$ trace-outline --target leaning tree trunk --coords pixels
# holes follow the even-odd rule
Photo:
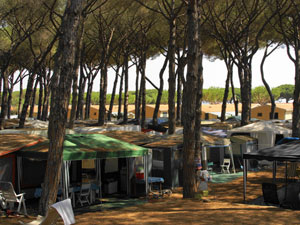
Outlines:
[[[19,128],[24,128],[25,122],[26,117],[28,108],[32,98],[33,88],[33,86],[35,78],[36,73],[34,70],[29,76],[27,86],[25,97],[24,101],[20,118],[19,123]]]
[[[160,84],[158,91],[157,100],[156,98],[156,103],[153,115],[153,125],[156,126],[158,125],[158,113],[162,96],[163,94],[164,81],[163,76],[165,70],[167,66],[168,61],[168,57],[166,57],[164,61],[164,63],[161,69],[159,74]]]
[[[49,206],[56,202],[58,187],[61,173],[63,146],[65,131],[67,120],[67,112],[73,75],[75,68],[76,36],[77,38],[81,12],[83,1],[81,0],[68,0],[65,12],[60,28],[60,32],[58,47],[55,56],[53,77],[51,87],[51,105],[49,121],[48,134],[50,140],[49,143],[49,149],[46,169],[43,192],[40,201],[40,211],[45,214]]]
[[[221,120],[222,122],[225,121],[226,109],[227,103],[229,92],[230,75],[230,71],[228,70],[227,74],[227,78],[225,84],[225,88],[223,98],[222,107],[221,116]]]
[[[265,79],[264,75],[264,71],[263,67],[267,56],[268,56],[267,52],[268,48],[267,46],[265,49],[264,55],[261,62],[260,67],[260,69],[262,81],[270,97],[271,105],[270,119],[274,119],[276,104],[275,105],[275,100],[270,87]]]
[[[198,0],[190,0],[188,3],[187,15],[188,37],[188,51],[187,56],[188,60],[187,69],[186,81],[184,93],[184,110],[183,108],[184,116],[184,133],[183,156],[183,198],[193,198],[195,194],[195,166],[194,162],[195,148],[195,117],[196,101],[197,95],[194,93],[198,93],[197,88],[198,77],[197,79],[198,69],[200,40],[198,36],[199,35],[198,31],[199,27],[198,22],[199,13],[198,4],[199,4]]]
[[[117,65],[116,76],[114,82],[112,91],[110,104],[108,114],[108,121],[111,121],[111,117],[114,103],[115,96],[117,84],[118,83],[119,71],[120,67],[121,66]]]
[[[232,62],[230,70],[231,72],[230,77],[231,85],[232,97],[234,105],[235,112],[235,116],[238,116],[238,99],[236,98],[234,85],[233,78],[233,72],[232,74],[233,68],[233,64]]]
[[[18,113],[18,118],[20,118],[20,112],[22,100],[23,92],[23,79],[24,78],[20,77],[20,86],[19,97],[18,106],[18,110],[17,115]]]
[[[33,118],[34,109],[35,105],[36,93],[38,82],[38,78],[35,82],[34,88],[33,90],[31,103],[30,108],[29,117]]]

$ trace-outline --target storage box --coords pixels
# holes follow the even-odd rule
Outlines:
[[[110,182],[104,185],[104,187],[105,193],[110,194],[116,193],[118,190],[118,181],[112,181],[114,182]]]

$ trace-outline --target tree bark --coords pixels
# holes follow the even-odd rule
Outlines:
[[[136,85],[135,90],[135,119],[140,122],[140,100],[139,96],[140,98],[139,81],[140,65],[140,60],[141,60],[140,58],[139,62],[136,62],[136,82],[135,87]]]
[[[58,188],[61,172],[61,168],[63,157],[63,145],[67,120],[67,112],[73,75],[75,67],[76,38],[78,34],[81,12],[83,1],[81,0],[67,0],[67,4],[60,28],[60,33],[57,51],[55,55],[54,68],[51,87],[51,105],[49,121],[48,134],[50,140],[49,145],[49,149],[43,190],[40,202],[40,210],[44,216],[49,206],[56,202]]]
[[[83,46],[81,50],[80,63],[80,73],[79,88],[77,108],[76,115],[76,119],[83,119],[83,112],[84,98],[84,94],[86,79],[87,79],[84,74],[84,68],[83,70],[84,64],[83,60],[85,53],[85,46],[83,43]]]
[[[161,69],[159,74],[160,84],[157,97],[154,111],[153,116],[153,125],[156,126],[158,125],[158,113],[162,96],[163,92],[164,82],[163,75],[165,70],[167,66],[168,61],[168,57],[166,55],[164,62],[164,63]]]
[[[115,96],[117,84],[118,83],[119,71],[120,67],[121,66],[117,65],[116,74],[116,76],[114,81],[113,88],[112,92],[111,97],[110,105],[108,113],[108,121],[111,121],[111,117],[114,103]]]
[[[42,109],[43,93],[43,84],[42,73],[45,73],[45,69],[44,68],[41,72],[41,73],[38,80],[39,82],[39,93],[38,108],[37,119],[40,120],[41,120],[42,113]]]
[[[231,71],[230,72],[227,68],[227,78],[225,84],[225,88],[223,98],[222,107],[221,116],[221,120],[222,122],[225,121],[227,101],[228,100],[229,90],[230,77]]]
[[[10,76],[10,87],[8,89],[8,107],[7,118],[10,119],[11,114],[11,110],[12,96],[14,85],[14,74],[13,72]]]
[[[169,77],[168,81],[169,85],[168,96],[168,115],[169,119],[168,124],[169,125],[168,130],[168,134],[174,134],[176,128],[175,113],[175,92],[176,87],[175,64],[175,53],[176,33],[176,18],[173,17],[169,22],[170,37],[168,47],[169,67]]]
[[[22,100],[23,92],[23,77],[20,77],[20,89],[19,94],[18,109],[18,118],[20,118],[20,112]]]
[[[125,65],[123,65],[122,74],[120,80],[119,94],[118,103],[118,113],[117,118],[118,120],[121,119],[122,115],[121,117],[122,100],[122,97],[123,83],[125,71]]]
[[[127,53],[125,53],[124,58],[125,62],[123,63],[125,64],[124,67],[124,106],[123,119],[123,123],[125,123],[125,125],[128,121],[128,99],[129,95],[128,90],[128,79],[129,79],[128,75],[129,71],[128,64],[128,57]]]
[[[8,91],[8,76],[5,74],[6,72],[2,70],[1,73],[3,81],[2,101],[1,107],[0,122],[0,130],[3,130],[5,126],[5,120],[7,116],[8,103],[8,99],[7,95]]]
[[[38,79],[35,80],[34,88],[32,94],[31,103],[30,108],[29,117],[33,118],[34,109],[35,105],[36,94],[37,86],[39,82],[38,83]]]
[[[199,29],[198,20],[199,15],[198,12],[199,3],[198,0],[190,0],[188,3],[187,15],[188,37],[188,51],[187,55],[188,61],[187,68],[186,83],[184,87],[184,110],[183,108],[184,116],[184,134],[183,157],[183,198],[193,198],[195,194],[195,166],[194,162],[195,150],[195,117],[196,101],[197,95],[194,94],[199,92],[197,90],[198,75],[198,69],[200,40],[198,36],[199,35],[198,30]]]
[[[107,65],[105,62],[102,69],[101,67],[101,74],[100,91],[99,108],[99,113],[98,124],[101,126],[105,124],[106,105],[107,85]]]

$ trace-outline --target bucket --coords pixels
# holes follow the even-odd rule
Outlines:
[[[140,180],[144,179],[144,173],[137,172],[136,174],[136,178]]]

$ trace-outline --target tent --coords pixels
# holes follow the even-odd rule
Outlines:
[[[63,191],[64,197],[68,197],[68,191],[70,184],[70,175],[69,170],[71,161],[78,161],[85,160],[89,159],[96,160],[96,165],[97,179],[98,185],[101,185],[101,170],[100,159],[123,158],[143,157],[144,159],[146,187],[148,186],[147,179],[147,168],[149,149],[145,148],[115,139],[99,134],[71,134],[65,136],[63,151],[63,162],[62,181]],[[30,147],[25,148],[18,152],[18,157],[35,159],[42,160],[46,160],[48,152],[49,144],[49,139]],[[129,182],[127,179],[127,194],[129,190]],[[127,161],[127,167],[129,167],[129,161]],[[129,168],[127,168],[127,176],[128,174]],[[146,192],[148,189],[146,188]]]
[[[173,188],[181,185],[182,171],[182,162],[183,134],[174,134],[172,135],[165,135],[158,139],[150,143],[143,145],[143,147],[150,148],[152,149],[152,172],[153,176],[163,177],[165,181],[164,185],[169,188]],[[213,151],[213,149],[218,149],[220,153],[220,148],[226,148],[229,150],[230,158],[231,158],[233,171],[235,172],[235,168],[231,149],[230,140],[226,138],[221,138],[214,136],[201,133],[201,142],[204,149],[202,152],[202,156],[203,160],[207,160],[207,152]]]
[[[248,125],[232,129],[233,130],[228,130],[227,134],[228,139],[229,138],[234,135],[247,135],[252,137],[258,139],[258,149],[268,148],[269,147],[273,147],[277,141],[285,137],[291,136],[292,131],[289,129],[282,127],[276,125],[270,122],[264,121],[259,121],[261,122],[256,122]]]
[[[0,144],[1,142],[0,149],[0,181],[7,181],[11,182],[15,185],[16,171],[16,155],[15,153],[24,147],[33,145],[43,140],[43,138],[38,136],[22,134],[1,134],[0,137]]]
[[[246,153],[243,154],[244,186],[244,202],[246,199],[246,192],[247,170],[247,160],[252,159],[273,161],[273,179],[275,182],[276,176],[276,161],[295,162],[300,162],[300,139],[295,141],[279,145],[277,145],[273,147],[262,149],[256,152],[252,152]]]

